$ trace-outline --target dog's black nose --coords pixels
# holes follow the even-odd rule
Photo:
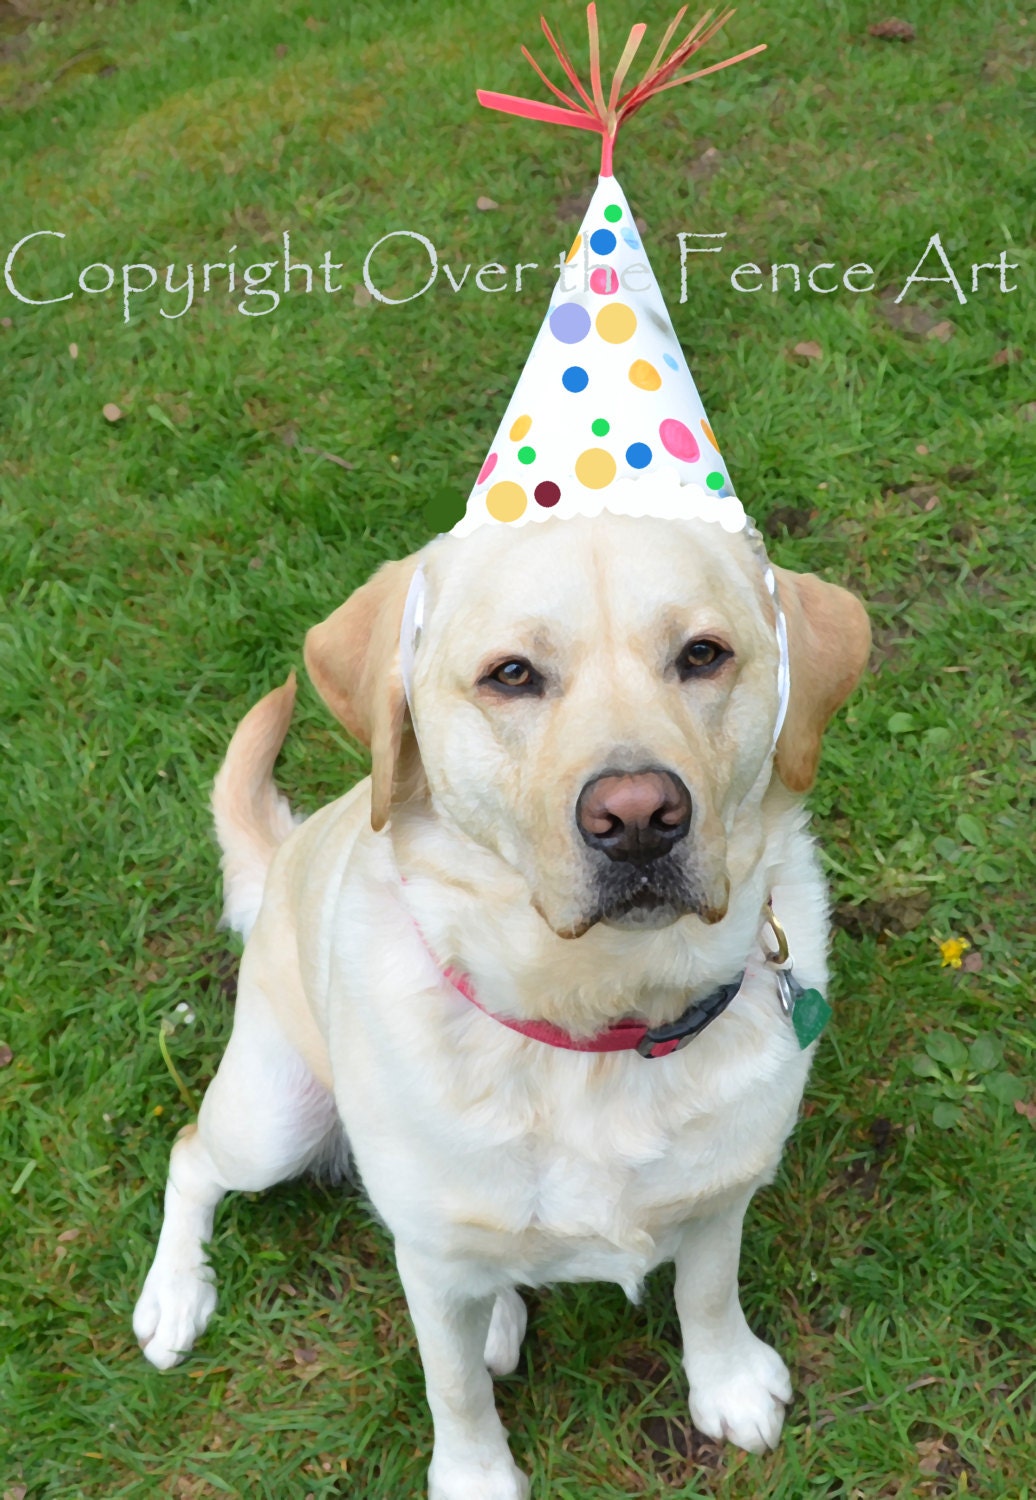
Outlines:
[[[691,819],[691,797],[680,778],[665,770],[649,768],[631,773],[606,772],[588,782],[581,791],[576,805],[576,821],[584,841],[592,848],[604,853],[612,860],[643,864],[665,855],[688,833]]]

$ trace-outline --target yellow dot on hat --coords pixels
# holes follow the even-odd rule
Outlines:
[[[601,448],[590,448],[580,454],[575,464],[576,477],[586,487],[592,489],[601,489],[611,483],[616,473],[616,463],[611,454]]]
[[[710,425],[706,419],[701,419],[701,426],[708,440],[716,451],[720,452],[719,446]]]
[[[660,374],[650,362],[638,358],[630,367],[628,374],[631,383],[638,388],[648,391],[658,390],[662,383]]]
[[[598,335],[607,342],[614,344],[624,343],[632,337],[637,327],[636,315],[630,307],[623,303],[614,303],[601,308],[596,317],[595,324]]]
[[[578,233],[566,257],[566,264],[571,262],[578,253],[582,243],[582,234]]]
[[[491,487],[486,496],[486,505],[489,513],[496,521],[509,522],[519,519],[527,508],[527,498],[524,489],[518,484],[511,481],[499,481]]]
[[[526,436],[530,429],[532,424],[532,418],[528,415],[523,415],[515,420],[510,429],[509,436],[512,441],[519,441]]]

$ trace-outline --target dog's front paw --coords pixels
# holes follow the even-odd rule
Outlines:
[[[434,1457],[429,1473],[429,1500],[528,1500],[529,1480],[513,1463],[508,1455],[506,1461],[483,1462],[445,1462]]]
[[[690,1390],[689,1410],[694,1425],[705,1435],[719,1441],[726,1440],[750,1452],[762,1453],[776,1447],[784,1420],[785,1406],[791,1399],[792,1390],[789,1372],[779,1354],[745,1329],[745,1338],[729,1350],[712,1354],[700,1353],[687,1362]]]
[[[147,1359],[159,1370],[170,1369],[182,1360],[207,1325],[216,1305],[217,1297],[212,1269],[204,1262],[170,1272],[155,1262],[148,1275],[133,1315],[134,1333]]]

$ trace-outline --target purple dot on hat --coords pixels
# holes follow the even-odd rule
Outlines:
[[[585,369],[577,365],[573,365],[564,371],[562,377],[562,383],[565,389],[571,392],[576,393],[583,391],[588,385],[589,378]]]
[[[616,248],[616,239],[614,233],[607,229],[599,229],[590,236],[590,247],[594,253],[602,255],[610,254]]]
[[[700,452],[696,439],[685,424],[676,419],[666,419],[659,426],[659,436],[666,451],[679,460],[694,462],[699,458]]]
[[[556,339],[565,344],[574,344],[583,340],[589,331],[591,322],[589,313],[580,305],[573,303],[565,303],[554,309],[549,318],[550,331]]]
[[[596,293],[603,295],[610,295],[617,291],[619,286],[619,279],[614,269],[607,267],[598,267],[590,275],[590,287]]]
[[[549,508],[557,504],[561,494],[559,486],[551,481],[542,481],[534,488],[534,497],[537,503],[545,508]]]
[[[634,230],[628,227],[623,227],[621,230],[622,238],[629,247],[635,250],[640,248],[640,242]]]
[[[639,441],[630,445],[626,450],[626,459],[630,466],[636,469],[643,469],[651,462],[652,454],[651,448],[646,444]]]
[[[498,454],[495,452],[491,452],[486,459],[478,475],[476,484],[481,484],[491,475],[498,461]]]
[[[663,353],[663,362],[671,369],[676,370],[679,368],[677,360],[670,353]]]

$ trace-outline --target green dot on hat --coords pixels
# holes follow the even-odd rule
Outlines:
[[[618,221],[622,216],[622,210],[620,206],[616,204],[611,204],[604,209],[604,218],[609,222],[613,223]]]
[[[527,465],[535,461],[536,455],[536,451],[530,446],[524,446],[518,450],[517,456],[520,463]]]
[[[724,475],[716,470],[708,474],[706,481],[707,486],[714,490],[718,490],[722,488],[725,482]]]
[[[591,425],[591,429],[594,435],[601,437],[607,435],[610,430],[610,425],[609,421],[603,418],[596,418]]]

